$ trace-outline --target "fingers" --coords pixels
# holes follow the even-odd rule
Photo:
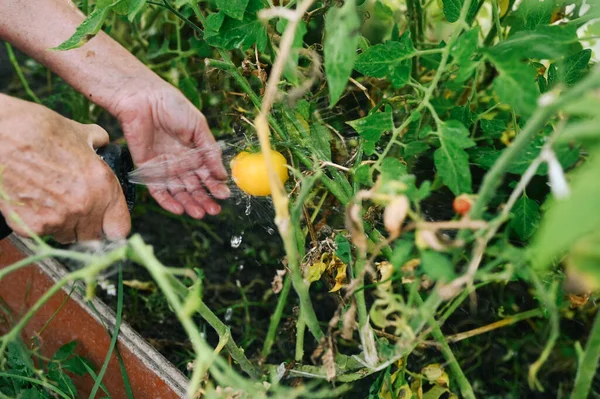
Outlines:
[[[230,197],[231,192],[225,181],[219,180],[214,179],[209,170],[205,168],[200,168],[196,173],[200,179],[208,189],[209,191],[215,198],[224,200]]]
[[[221,209],[220,205],[213,200],[206,192],[202,187],[192,193],[192,197],[205,209],[207,213],[214,216],[220,213]]]
[[[203,150],[204,155],[205,165],[208,169],[213,177],[218,180],[226,180],[228,177],[227,172],[223,163],[222,156],[222,150],[220,146],[212,139],[212,143],[204,143],[203,147],[204,151]]]
[[[205,216],[205,212],[202,206],[186,191],[182,191],[174,195],[174,198],[181,203],[185,209],[186,213],[192,217],[197,219],[201,219]]]
[[[102,225],[102,229],[107,239],[112,240],[116,240],[126,238],[131,229],[131,220],[130,215],[124,196],[120,195],[115,198],[108,206],[104,215]]]
[[[195,140],[194,144],[200,149],[203,156],[203,168],[209,172],[208,174],[201,169],[198,174],[202,181],[206,186],[214,197],[220,199],[225,199],[229,197],[230,191],[225,183],[228,178],[227,172],[223,163],[222,154],[222,149],[213,136],[207,123],[206,118],[202,115],[196,129]]]
[[[184,213],[184,207],[176,200],[173,197],[166,189],[162,188],[149,187],[148,189],[153,198],[155,199],[162,208],[170,212],[175,214],[180,215]]]
[[[106,130],[99,126],[94,124],[85,125],[88,136],[88,142],[93,149],[99,148],[108,144],[110,140],[109,136]]]
[[[103,238],[103,221],[105,208],[99,212],[95,212],[91,214],[87,217],[80,219],[80,220],[75,227],[75,234],[78,241],[88,241],[99,240]]]

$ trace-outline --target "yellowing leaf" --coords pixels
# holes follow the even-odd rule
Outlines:
[[[340,261],[338,262],[333,261],[330,265],[330,270],[335,270],[336,272],[335,280],[336,282],[335,286],[328,292],[338,292],[346,283],[346,264]]]
[[[393,273],[393,266],[389,261],[384,261],[376,264],[377,267],[381,275],[380,281],[381,283],[376,288],[384,291],[388,291],[391,288],[392,282],[391,278]]]
[[[440,364],[439,363],[436,363],[425,366],[421,371],[421,373],[428,381],[433,382],[435,381],[442,376],[444,372]]]
[[[154,283],[150,281],[151,282],[144,282],[137,280],[127,280],[122,282],[124,285],[130,287],[139,291],[151,292],[155,292],[156,291],[156,287]]]
[[[327,269],[327,265],[324,262],[320,261],[312,264],[308,266],[307,279],[310,282],[318,281],[321,277],[323,273]]]

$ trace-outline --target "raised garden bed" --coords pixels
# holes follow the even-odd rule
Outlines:
[[[28,346],[35,344],[41,354],[49,359],[62,346],[73,341],[77,342],[75,353],[87,359],[99,368],[103,364],[110,345],[111,337],[108,331],[114,331],[115,313],[103,302],[96,297],[91,304],[87,303],[82,295],[84,288],[79,282],[59,291],[38,310],[23,330],[22,338]],[[163,356],[149,344],[126,323],[122,321],[118,337],[117,348],[125,368],[133,395],[137,398],[175,399],[185,396],[187,378]],[[43,260],[9,274],[0,280],[0,297],[6,306],[4,312],[9,311],[15,322],[41,298],[67,271],[64,266],[54,260]],[[33,255],[27,241],[12,234],[9,238],[0,241],[0,269]],[[112,398],[127,398],[122,372],[116,353],[112,355],[103,382]],[[89,395],[95,381],[88,375],[82,377],[71,374],[81,397]],[[2,324],[0,327],[5,334],[9,326]],[[106,395],[97,394],[98,398]]]

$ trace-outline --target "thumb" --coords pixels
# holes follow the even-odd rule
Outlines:
[[[126,238],[131,229],[131,218],[124,195],[121,193],[119,187],[119,192],[109,204],[105,212],[103,219],[103,232],[107,239],[112,240],[117,240]]]
[[[107,131],[98,125],[94,124],[89,124],[85,126],[87,134],[87,140],[91,147],[94,149],[107,145],[109,143],[110,139]]]

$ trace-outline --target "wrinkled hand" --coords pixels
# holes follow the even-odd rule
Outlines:
[[[137,176],[142,183],[147,184],[151,194],[164,209],[176,214],[186,213],[194,218],[201,219],[207,214],[216,215],[222,209],[214,199],[225,199],[229,197],[230,191],[226,184],[227,174],[222,161],[221,151],[208,126],[204,115],[195,108],[179,90],[159,79],[154,82],[143,82],[144,86],[127,90],[132,94],[124,97],[118,102],[116,115],[120,122],[131,153],[138,169]]]
[[[105,162],[95,153],[94,149],[107,144],[109,140],[108,133],[96,125],[84,125],[65,118],[45,107],[0,94],[0,187],[2,195],[0,199],[0,209],[10,227],[18,234],[28,236],[28,231],[8,216],[14,211],[30,230],[37,235],[51,235],[60,243],[99,239],[105,236],[110,239],[125,238],[131,227],[129,211],[117,178]]]

